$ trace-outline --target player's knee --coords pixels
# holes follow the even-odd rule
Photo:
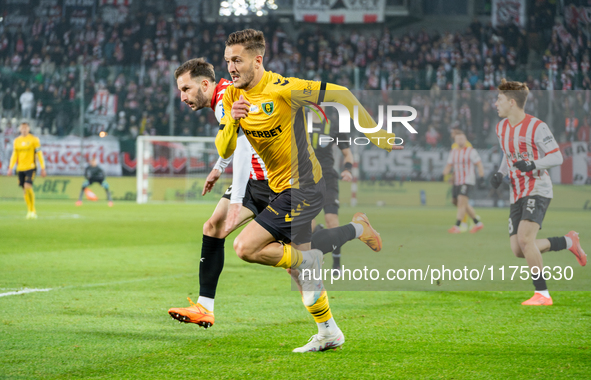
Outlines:
[[[249,249],[248,245],[240,239],[236,238],[233,243],[233,247],[238,257],[243,260],[247,262],[254,262],[253,257],[254,251],[251,249]]]
[[[517,258],[524,258],[523,252],[519,244],[515,244],[517,245],[512,245],[512,247],[511,247],[514,254]]]
[[[525,251],[528,245],[533,244],[534,242],[534,240],[524,234],[519,234],[518,232],[517,237],[518,245],[521,251]]]
[[[217,236],[220,230],[220,228],[218,228],[218,225],[215,220],[213,220],[210,218],[204,223],[203,228],[203,234],[207,236],[214,237],[219,237]]]

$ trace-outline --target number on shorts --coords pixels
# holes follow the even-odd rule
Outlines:
[[[514,230],[514,228],[513,223],[511,218],[509,218],[508,228],[509,234],[512,234]]]

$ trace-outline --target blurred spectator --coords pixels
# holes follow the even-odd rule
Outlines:
[[[566,140],[571,142],[575,140],[576,135],[579,123],[579,119],[575,117],[575,113],[573,109],[570,112],[570,117],[565,118],[565,126]]]
[[[42,134],[45,134],[46,132],[51,133],[53,128],[53,124],[55,119],[55,113],[51,105],[47,105],[42,112],[40,117]]]
[[[12,89],[6,89],[2,100],[3,114],[2,116],[5,118],[10,119],[15,115],[17,103],[15,94],[10,90]]]
[[[581,126],[579,126],[577,133],[577,137],[578,141],[583,142],[590,142],[591,140],[591,133],[590,116],[585,116],[584,121]]]
[[[35,104],[34,99],[34,95],[27,86],[25,91],[20,96],[19,101],[21,105],[21,116],[26,119],[32,119]]]

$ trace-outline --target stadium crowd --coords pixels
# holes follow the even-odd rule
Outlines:
[[[434,108],[429,117],[418,121],[420,134],[416,142],[428,147],[447,143],[448,130],[454,126],[464,129],[477,146],[484,146],[496,119],[492,101],[473,102],[463,91],[494,89],[503,77],[527,82],[531,90],[591,90],[590,69],[591,40],[580,26],[554,23],[554,17],[546,7],[534,10],[527,30],[512,26],[495,29],[476,20],[463,32],[429,33],[425,31],[396,35],[385,27],[379,34],[361,33],[352,27],[347,35],[336,35],[327,29],[302,27],[294,39],[280,25],[272,22],[257,26],[267,35],[266,69],[285,75],[332,82],[351,88],[358,84],[364,90],[430,90],[424,93],[452,89],[455,83],[462,92],[456,107],[456,117],[449,101],[430,103],[427,95],[413,98],[414,105]],[[223,57],[224,43],[229,31],[222,25],[203,27],[168,20],[163,15],[137,14],[124,23],[112,25],[99,18],[80,28],[71,27],[64,18],[58,21],[35,19],[27,33],[20,29],[13,33],[0,28],[1,107],[4,120],[0,128],[9,133],[15,129],[10,120],[17,116],[35,120],[41,131],[62,136],[69,133],[78,120],[80,109],[79,98],[80,82],[78,64],[84,64],[87,71],[84,80],[84,110],[88,107],[97,91],[103,88],[116,95],[112,134],[124,138],[134,138],[140,134],[169,135],[170,68],[190,58],[203,56],[218,69],[217,77],[228,77]],[[557,124],[555,134],[561,139],[589,141],[589,93],[565,100],[559,107],[566,107],[569,117]],[[216,132],[213,113],[199,113],[196,122],[192,111],[178,99],[174,104],[176,135],[211,135]],[[528,62],[532,39],[544,47],[537,70],[525,70],[536,65]],[[549,78],[549,68],[556,73]]]

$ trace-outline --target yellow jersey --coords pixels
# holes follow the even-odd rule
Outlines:
[[[457,149],[459,148],[458,144],[454,142],[451,147],[452,150]],[[465,147],[473,147],[472,144],[468,141],[466,141]]]
[[[41,152],[41,145],[38,137],[31,134],[24,136],[20,136],[15,139],[13,145],[14,147],[8,170],[12,170],[16,162],[17,166],[17,171],[24,171],[36,169],[35,157],[37,154],[41,168],[41,169],[45,169],[45,165],[42,153]]]
[[[304,80],[296,78],[286,78],[267,70],[257,85],[248,91],[236,88],[232,85],[228,86],[224,94],[223,101],[224,114],[220,123],[220,130],[216,137],[216,146],[220,155],[224,158],[230,157],[235,150],[238,127],[241,127],[248,140],[266,165],[271,190],[278,193],[289,188],[298,188],[318,182],[322,177],[322,170],[311,145],[305,119],[305,106],[325,102],[338,102],[346,106],[353,117],[353,106],[358,105],[358,121],[365,127],[376,127],[375,122],[355,97],[344,87],[322,82]],[[239,100],[241,94],[251,104],[248,116],[240,120],[235,120],[230,116],[233,103]],[[371,135],[378,137],[386,137],[373,142],[381,148],[390,151],[393,145],[387,143],[387,139],[394,137],[394,134],[381,130]]]

